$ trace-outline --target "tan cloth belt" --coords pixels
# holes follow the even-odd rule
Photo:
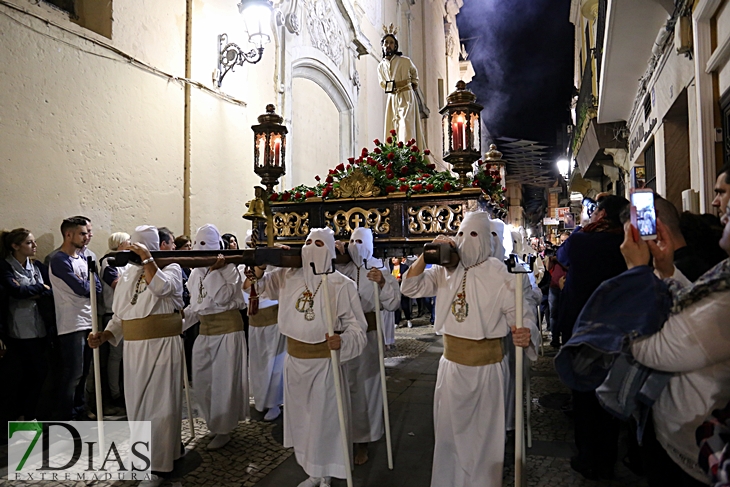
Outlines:
[[[395,84],[395,93],[399,93],[412,89],[412,84],[410,80],[400,80],[402,81],[397,81]]]
[[[207,315],[200,315],[200,328],[199,333],[202,335],[210,336],[227,334],[244,330],[244,325],[242,317],[238,309],[234,309],[223,312]]]
[[[249,315],[249,325],[253,327],[264,327],[273,325],[278,323],[278,312],[279,308],[278,304],[273,306],[261,309],[254,315]]]
[[[444,334],[444,358],[461,365],[470,366],[482,366],[501,362],[503,358],[502,342],[502,338],[474,340],[462,338]]]
[[[377,329],[377,325],[375,312],[368,312],[364,314],[367,322],[367,332],[376,331]]]
[[[122,320],[123,336],[126,341],[137,341],[176,336],[182,334],[182,316],[178,313],[151,315],[143,318],[128,320]]]
[[[331,358],[330,350],[326,341],[314,344],[311,344],[299,341],[290,337],[287,337],[287,350],[288,354],[295,358],[304,359],[327,358]]]

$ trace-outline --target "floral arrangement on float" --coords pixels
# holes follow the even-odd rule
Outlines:
[[[423,194],[458,192],[462,190],[457,177],[449,171],[437,171],[435,164],[429,162],[427,158],[430,154],[429,149],[421,150],[415,143],[415,139],[405,142],[397,141],[396,131],[392,130],[384,143],[375,138],[373,150],[363,148],[359,157],[350,157],[347,163],[340,163],[323,177],[319,175],[315,176],[316,184],[312,186],[301,185],[280,193],[273,192],[269,198],[271,202],[303,202],[311,198],[319,198],[327,200],[357,196],[411,196]],[[501,208],[505,208],[504,191],[499,169],[478,160],[476,173],[469,178],[467,187],[478,188],[493,202]],[[356,193],[352,189],[353,184],[359,187]]]

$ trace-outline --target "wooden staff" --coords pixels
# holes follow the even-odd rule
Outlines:
[[[345,464],[347,485],[349,487],[353,486],[350,458],[350,450],[345,418],[344,411],[344,405],[342,393],[342,386],[340,370],[339,356],[337,350],[330,350],[333,373],[341,434],[341,439]],[[333,260],[330,272],[321,272],[323,289],[324,305],[329,337],[334,336],[334,322],[328,286],[328,274],[333,273],[335,268],[335,263]],[[314,263],[310,264],[315,275],[320,275],[316,270]]]
[[[377,340],[378,346],[381,387],[383,399],[383,407],[388,464],[388,469],[393,470],[393,457],[391,436],[389,410],[389,406],[387,398],[387,390],[385,366],[384,360],[383,333],[382,317],[380,295],[380,287],[378,283],[373,281],[374,292]],[[363,260],[366,269],[370,269],[367,266],[367,259]]]
[[[188,443],[189,443],[196,438],[195,426],[194,424],[193,411],[191,405],[190,395],[189,390],[189,383],[187,369],[187,365],[184,346],[183,348],[182,359],[184,384],[183,385],[186,398],[186,404],[188,413],[189,427],[191,437]]]
[[[93,356],[95,393],[97,422],[99,435],[99,451],[103,459],[103,452],[105,452],[104,437],[103,410],[101,382],[100,359],[100,351],[98,347],[92,350]],[[99,330],[97,309],[96,278],[97,269],[95,261],[89,256],[87,260],[89,279],[89,285],[91,312],[92,333],[96,334]]]

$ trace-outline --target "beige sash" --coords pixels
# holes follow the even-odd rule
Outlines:
[[[395,89],[394,93],[399,93],[412,89],[411,79],[406,79],[408,80],[404,80],[396,81],[394,85]]]
[[[502,342],[502,338],[474,340],[462,338],[444,334],[444,358],[458,364],[475,367],[498,363],[502,361],[503,357]]]
[[[377,329],[377,325],[375,312],[368,312],[364,314],[367,322],[367,332],[376,331]]]
[[[200,334],[208,336],[221,335],[234,332],[243,331],[244,325],[242,317],[238,309],[233,309],[224,312],[207,315],[200,315]]]
[[[288,354],[295,358],[304,359],[327,358],[331,358],[330,350],[326,341],[314,344],[311,344],[299,341],[290,337],[287,337],[287,350]]]
[[[182,316],[178,313],[151,315],[143,318],[128,320],[122,320],[123,336],[126,341],[137,341],[176,336],[182,334]]]
[[[278,304],[273,306],[261,309],[254,315],[249,315],[249,325],[253,327],[264,327],[273,325],[278,323],[278,312],[279,308]]]

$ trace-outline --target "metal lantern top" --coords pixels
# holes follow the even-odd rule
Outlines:
[[[466,185],[466,174],[472,170],[472,163],[481,156],[480,113],[484,106],[476,103],[476,95],[466,88],[466,83],[461,79],[456,86],[456,90],[448,96],[446,106],[439,111],[442,115],[443,133],[444,160],[452,164],[453,170],[459,174],[462,187]]]
[[[254,172],[261,177],[262,182],[270,194],[278,181],[279,177],[286,173],[285,164],[286,140],[287,128],[283,124],[283,118],[275,112],[274,104],[267,104],[265,113],[258,117],[259,124],[251,127],[254,133]]]

